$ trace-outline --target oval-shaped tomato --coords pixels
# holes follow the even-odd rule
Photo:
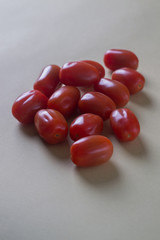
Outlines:
[[[12,106],[12,113],[15,118],[20,122],[23,124],[29,124],[34,122],[34,117],[37,111],[43,108],[47,108],[47,104],[48,98],[38,90],[31,90],[20,95],[15,101]]]
[[[64,115],[65,117],[69,117],[76,111],[78,103],[80,97],[80,93],[79,89],[73,86],[64,86],[55,91],[49,99],[48,102],[48,108],[54,109],[58,111]]]
[[[75,165],[76,164],[79,167],[86,167],[99,165],[108,161],[111,157],[113,153],[113,145],[111,141],[106,137],[99,135],[92,135],[94,136],[90,136],[82,138],[73,143],[71,147],[71,159]]]
[[[139,134],[140,132],[140,125],[138,120],[134,113],[129,109],[125,108],[120,108],[122,109],[117,109],[112,112],[110,116],[110,123],[114,133],[119,140],[125,142],[134,140]]]
[[[141,74],[135,70],[130,68],[122,68],[117,70],[112,73],[112,79],[114,79],[124,84],[128,89],[130,93],[130,94],[134,94],[140,91],[141,91],[144,86],[145,83],[145,79],[142,74]]]
[[[128,89],[125,85],[120,83],[120,82],[113,80],[112,80],[105,78],[101,78],[99,82],[97,82],[94,86],[95,91],[98,91],[106,95],[112,99],[116,105],[117,107],[121,107],[125,106],[128,102],[130,97],[130,94]]]
[[[55,110],[51,109],[42,109],[36,113],[35,118],[34,117],[35,126],[39,134],[47,143],[52,144],[56,144],[64,141],[67,136],[68,131],[68,127],[67,123],[65,119],[61,113]]]
[[[60,71],[60,80],[63,84],[67,85],[78,86],[89,86],[99,80],[99,73],[97,69],[93,66],[92,65],[85,62],[79,61],[75,62],[71,62],[64,64]]]
[[[84,94],[79,101],[78,106],[82,114],[83,113],[92,113],[98,115],[104,119],[102,120],[105,120],[109,118],[111,112],[116,109],[116,105],[115,104],[112,100],[112,99],[102,93],[98,92],[89,92],[85,94]]]
[[[56,65],[47,65],[42,71],[40,75],[34,85],[34,89],[41,91],[44,94],[48,97],[50,97],[53,92],[54,92],[56,88],[59,83],[59,75],[60,67]]]
[[[75,119],[72,122],[70,126],[70,135],[71,139],[75,141],[83,137],[94,135],[100,135],[103,129],[103,121],[101,117],[97,115],[91,113],[87,113],[79,116]]]
[[[97,69],[99,73],[99,77],[102,78],[105,76],[105,70],[103,66],[99,63],[95,61],[91,60],[83,60],[83,62],[85,62],[94,66],[95,68],[96,66],[96,70]]]
[[[109,68],[109,69],[113,71],[120,68],[127,67],[135,69],[137,69],[139,60],[138,59],[136,55],[132,52],[128,50],[120,49],[111,49],[107,51],[104,56],[104,60],[105,66]]]

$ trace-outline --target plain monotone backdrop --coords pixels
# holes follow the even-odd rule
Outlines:
[[[159,240],[160,234],[160,141],[159,135],[160,131],[160,78],[160,0],[123,0],[119,1],[111,0],[47,0],[43,1],[29,0],[16,1],[0,0],[0,79],[1,83],[0,94],[0,110],[1,114],[0,125],[0,240],[80,240],[84,239],[91,240]],[[113,135],[106,122],[103,134],[111,139],[114,145],[114,153],[110,162],[98,167],[83,169],[76,168],[70,160],[69,146],[71,143],[69,138],[64,143],[53,146],[46,145],[38,136],[32,126],[23,127],[12,117],[11,110],[12,103],[18,95],[31,89],[42,68],[48,64],[56,64],[61,66],[66,62],[75,60],[92,59],[103,64],[103,54],[110,48],[128,49],[135,52],[139,59],[139,71],[146,77],[146,84],[143,91],[133,96],[127,106],[137,115],[141,125],[141,134],[136,140],[130,143],[120,143]],[[110,77],[110,73],[106,68],[106,76]]]

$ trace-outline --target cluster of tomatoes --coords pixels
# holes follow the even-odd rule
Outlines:
[[[140,126],[138,120],[133,112],[129,109],[124,107],[128,102],[131,94],[135,94],[143,88],[145,81],[144,77],[136,70],[138,66],[138,57],[132,52],[127,50],[111,49],[106,52],[104,56],[104,63],[112,72],[112,79],[105,78],[105,71],[103,66],[97,62],[89,60],[69,62],[60,67],[56,65],[50,65],[44,68],[34,85],[33,90],[24,93],[17,98],[13,104],[12,109],[13,116],[22,124],[30,124],[34,123],[37,130],[41,138],[49,144],[56,144],[65,140],[68,134],[68,124],[66,119],[70,118],[76,112],[80,113],[71,123],[69,128],[70,138],[74,141],[71,147],[71,160],[78,166],[84,167],[98,165],[103,163],[111,158],[113,151],[113,143],[106,137],[101,135],[103,128],[103,122],[109,118],[111,127],[117,138],[121,141],[130,141],[136,138],[140,131]],[[80,87],[86,88],[92,86],[92,91],[86,92],[81,96]]]

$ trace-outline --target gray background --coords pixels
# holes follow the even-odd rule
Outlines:
[[[0,133],[0,240],[7,240],[57,240],[79,240],[84,239],[99,240],[143,240],[159,240],[160,234],[160,155],[159,134],[160,126],[159,122],[160,82],[160,2],[155,0],[123,0],[119,1],[107,0],[83,0],[79,1],[73,0],[44,1],[26,0],[0,0],[0,77],[1,81],[0,96],[0,110],[1,114]],[[119,48],[130,49],[136,53],[140,60],[139,71],[146,77],[146,84],[143,92],[131,97],[131,100],[127,106],[133,110],[139,119],[141,126],[141,134],[134,142],[125,144],[119,143],[105,124],[104,134],[111,139],[114,145],[114,153],[110,162],[98,167],[86,169],[77,169],[70,160],[69,151],[70,140],[55,146],[49,146],[43,143],[32,127],[23,128],[11,115],[11,106],[16,97],[20,94],[31,89],[42,68],[46,65],[51,63],[61,65],[69,61],[83,59],[92,59],[103,63],[103,56],[105,51],[111,48]],[[106,76],[110,76],[110,72],[106,70]]]

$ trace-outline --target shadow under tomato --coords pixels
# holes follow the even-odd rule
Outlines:
[[[106,136],[107,138],[111,138],[109,137],[113,136],[113,132],[111,128],[109,119],[103,122],[103,125],[104,123],[103,128],[102,135]]]
[[[140,157],[137,159],[144,159],[142,158],[146,156],[148,152],[147,153],[147,149],[144,142],[140,136],[138,137],[133,141],[129,142],[121,142],[121,146],[128,152],[136,157]]]
[[[85,168],[75,167],[76,174],[78,174],[84,180],[90,184],[93,184],[94,186],[98,185],[107,184],[111,182],[114,182],[115,180],[119,180],[119,173],[117,168],[114,164],[114,163],[110,161],[106,163],[99,166]]]
[[[24,124],[19,124],[19,126],[18,126],[20,131],[25,135],[29,137],[34,137],[38,135],[37,131],[34,125],[35,124],[22,125]]]
[[[89,92],[94,91],[93,86],[82,86],[84,87],[79,87],[81,94],[81,96],[86,93]]]
[[[79,116],[80,115],[80,111],[79,113],[78,108],[76,112],[66,119],[68,124],[68,131],[69,133],[69,128],[73,120]]]
[[[114,70],[107,69],[107,71],[106,71],[111,79],[113,71]]]
[[[51,154],[52,155],[54,159],[64,159],[70,158],[70,146],[72,142],[69,145],[69,141],[67,137],[66,140],[64,142],[56,144],[49,144],[44,141],[39,135],[34,125],[33,124],[27,125],[25,125],[19,124],[18,128],[24,135],[30,138],[37,137],[40,142],[40,145],[41,143],[43,148],[44,146],[44,150],[47,150],[49,154]]]
[[[135,94],[131,95],[130,96],[130,101],[136,104],[144,107],[146,106],[150,107],[148,106],[153,106],[153,103],[151,99],[146,93],[142,91],[143,92],[139,92]]]
[[[46,143],[42,140],[44,144],[45,149],[52,155],[54,159],[58,159],[65,160],[65,161],[70,158],[70,149],[68,140],[67,138],[64,142],[53,145],[49,144]]]

